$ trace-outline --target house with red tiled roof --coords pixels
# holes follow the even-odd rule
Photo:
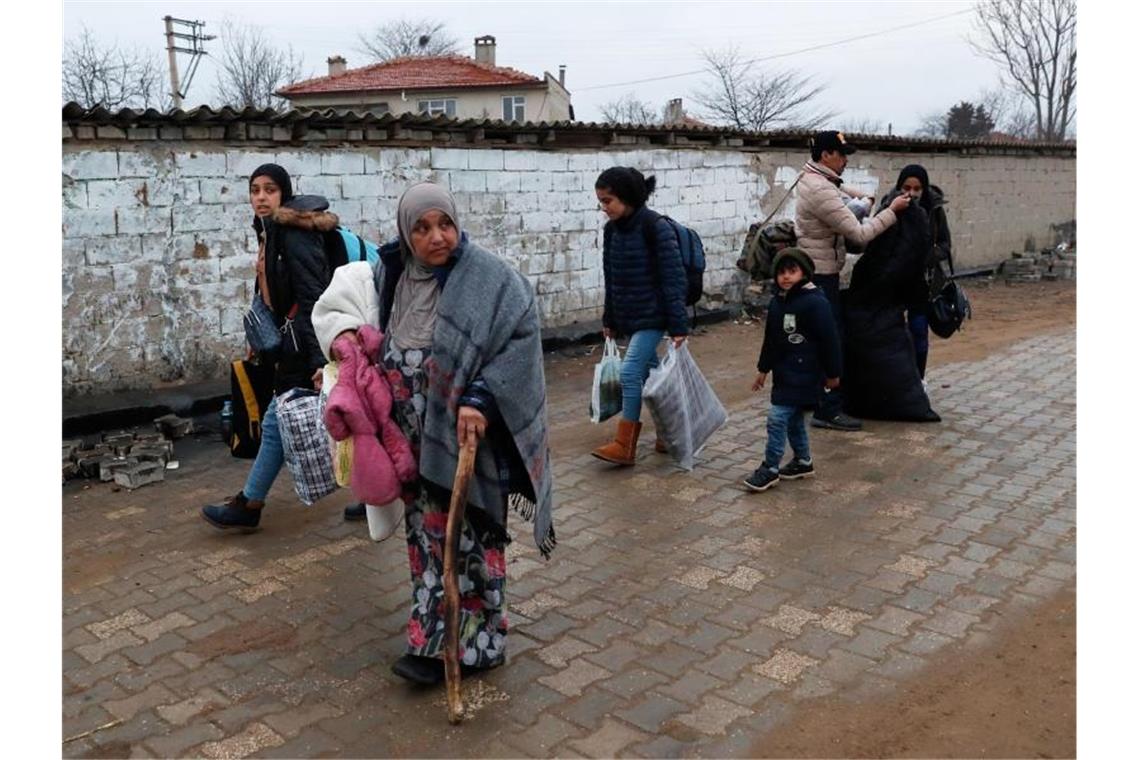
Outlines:
[[[440,114],[461,119],[487,119],[523,122],[560,121],[573,120],[573,110],[565,83],[565,66],[561,67],[557,78],[548,71],[541,78],[510,68],[496,65],[496,44],[494,36],[475,38],[475,58],[457,55],[405,57],[350,70],[344,58],[339,56],[328,58],[329,75],[292,84],[277,90],[276,94],[289,100],[293,108],[332,108],[381,113],[413,113]]]

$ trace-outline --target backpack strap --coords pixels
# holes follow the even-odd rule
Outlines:
[[[243,361],[237,360],[232,363],[234,373],[239,385],[243,403],[246,409],[251,438],[256,437],[254,426],[260,427],[260,412],[257,399]]]

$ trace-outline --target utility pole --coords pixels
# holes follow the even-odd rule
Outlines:
[[[168,60],[170,71],[172,104],[175,109],[180,109],[196,70],[201,57],[207,54],[203,42],[215,39],[215,36],[201,34],[205,22],[176,19],[168,15],[163,18],[167,43]],[[180,83],[177,61],[178,52],[190,54],[191,58],[188,66],[184,85]],[[175,32],[174,24],[184,26],[190,32]],[[190,47],[178,47],[176,39],[190,42]]]

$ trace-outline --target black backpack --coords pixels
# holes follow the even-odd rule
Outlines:
[[[232,456],[250,459],[256,457],[261,443],[261,421],[273,395],[273,367],[240,360],[231,363],[232,432],[229,443]]]
[[[665,215],[647,215],[643,229],[643,234],[651,254],[656,258],[656,247],[655,226],[657,218],[662,218],[668,222],[677,236],[682,262],[686,276],[686,287],[685,306],[694,306],[703,295],[703,276],[706,266],[703,244],[699,235],[692,229]]]

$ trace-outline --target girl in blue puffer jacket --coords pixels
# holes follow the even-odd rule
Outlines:
[[[687,281],[676,232],[666,220],[645,205],[655,187],[656,179],[630,167],[612,167],[602,172],[596,181],[595,188],[600,207],[608,218],[604,229],[603,266],[605,294],[603,326],[604,337],[629,336],[629,345],[622,364],[621,376],[623,404],[615,440],[594,450],[593,456],[615,464],[634,465],[640,429],[642,388],[650,369],[657,365],[657,345],[667,333],[678,348],[689,333],[689,323],[685,308]],[[664,451],[663,445],[658,440],[657,451]]]

